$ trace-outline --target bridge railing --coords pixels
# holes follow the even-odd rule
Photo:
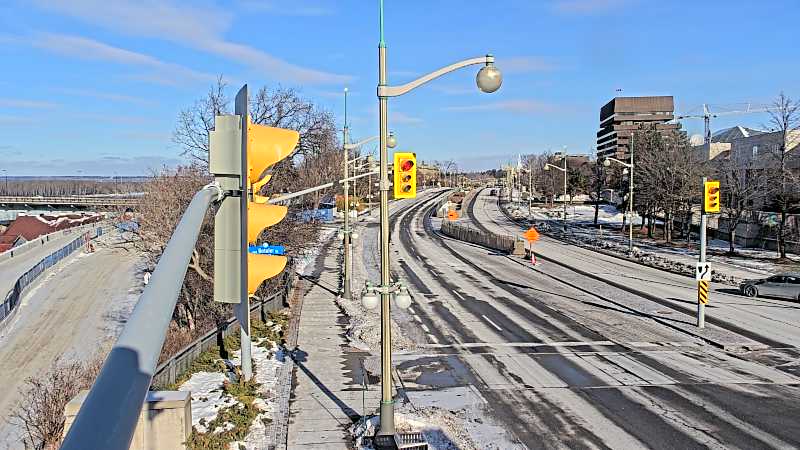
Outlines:
[[[160,353],[194,247],[207,211],[213,202],[221,200],[223,195],[218,185],[210,184],[195,194],[167,244],[152,275],[119,338],[107,357],[98,376],[75,419],[61,447],[64,450],[93,449],[128,449],[146,396],[156,369]]]

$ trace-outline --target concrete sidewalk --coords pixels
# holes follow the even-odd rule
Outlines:
[[[300,309],[299,330],[295,358],[287,444],[287,449],[349,449],[352,444],[348,429],[363,413],[364,400],[368,410],[374,409],[380,399],[380,391],[376,389],[364,392],[360,380],[359,361],[362,355],[359,351],[349,351],[346,335],[347,318],[335,303],[339,284],[339,257],[341,245],[335,241],[326,247],[318,258],[313,277],[306,277],[303,281],[310,289],[303,299]]]

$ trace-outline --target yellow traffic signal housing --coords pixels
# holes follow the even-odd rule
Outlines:
[[[704,184],[704,192],[703,211],[706,213],[719,213],[721,208],[720,193],[720,181],[706,181]]]
[[[292,154],[299,140],[299,133],[291,130],[252,124],[248,117],[246,154],[247,162],[246,185],[251,196],[247,202],[246,241],[243,246],[245,250],[256,241],[263,230],[278,223],[286,216],[288,209],[284,206],[266,204],[268,197],[259,195],[259,191],[270,180],[271,175],[264,173],[271,167]],[[248,253],[247,262],[248,294],[253,295],[262,282],[281,273],[287,262],[286,256],[276,255],[267,255]]]
[[[416,173],[417,169],[416,160],[416,154],[409,152],[395,152],[393,168],[394,174],[394,198],[416,198],[416,188],[417,178]]]

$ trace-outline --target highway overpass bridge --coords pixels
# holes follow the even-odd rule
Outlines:
[[[109,209],[123,207],[136,207],[139,201],[139,197],[131,196],[126,197],[118,196],[62,196],[54,197],[32,196],[0,196],[0,209],[26,209],[49,210],[71,210],[94,209]]]

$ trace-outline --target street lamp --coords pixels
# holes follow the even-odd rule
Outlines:
[[[497,91],[502,83],[502,74],[494,65],[494,56],[488,54],[484,56],[461,61],[442,68],[400,86],[389,86],[387,78],[387,48],[384,38],[384,15],[383,0],[379,0],[379,17],[380,27],[379,58],[377,95],[379,102],[380,194],[381,284],[376,288],[381,295],[381,384],[382,392],[380,408],[380,426],[377,435],[387,437],[395,435],[394,410],[394,401],[392,395],[391,333],[390,310],[390,294],[393,289],[390,276],[389,227],[388,195],[390,187],[388,176],[388,98],[400,96],[440,76],[471,65],[483,65],[476,77],[476,83],[481,91],[489,93]]]
[[[545,165],[543,170],[548,171],[552,168],[564,172],[564,195],[562,199],[563,207],[563,228],[565,232],[567,228],[566,224],[567,212],[566,197],[567,199],[567,156],[565,153],[563,156],[564,162],[564,166],[563,168],[547,163]]]
[[[378,139],[378,135],[353,144],[348,144],[349,136],[349,128],[347,120],[347,98],[349,89],[344,87],[344,117],[343,138],[344,182],[343,186],[344,194],[343,203],[344,221],[342,233],[343,237],[344,266],[343,289],[342,297],[349,300],[352,299],[351,284],[351,267],[352,239],[358,237],[349,226],[350,212],[351,208],[349,200],[349,165],[359,159],[349,160],[349,151],[359,147],[373,140]],[[396,140],[392,134],[391,148],[396,144]]]
[[[631,147],[630,156],[630,162],[626,163],[615,158],[609,157],[604,158],[603,163],[603,167],[610,167],[612,161],[624,166],[623,174],[629,174],[629,185],[628,204],[629,226],[629,252],[633,252],[633,201],[634,189],[633,172],[634,168],[633,157],[633,151]]]

